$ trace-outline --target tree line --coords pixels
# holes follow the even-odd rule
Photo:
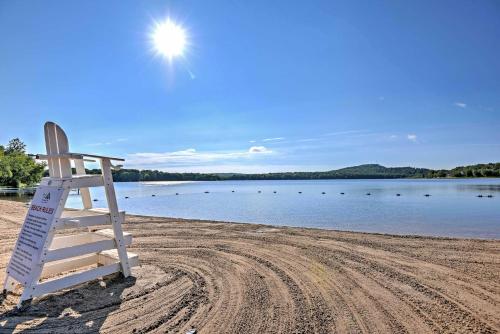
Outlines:
[[[367,164],[328,171],[308,172],[289,172],[254,174],[226,173],[173,173],[156,170],[122,169],[113,171],[113,179],[117,182],[162,181],[211,181],[234,180],[296,180],[319,179],[380,179],[403,178],[454,178],[477,177],[500,177],[500,162],[457,167],[450,170],[435,170],[423,168],[405,167],[386,167],[376,164]],[[14,138],[5,146],[0,145],[0,186],[19,187],[31,186],[36,184],[40,181],[42,176],[48,176],[45,163],[37,162],[26,153],[26,145],[18,138]],[[87,174],[97,174],[102,172],[98,169],[87,169]]]
[[[224,173],[172,173],[155,170],[122,169],[117,171],[113,171],[113,179],[117,182],[160,181],[212,181],[235,180],[297,180],[320,179],[383,179],[406,178],[453,178],[476,177],[500,177],[500,163],[491,163],[489,164],[480,164],[469,166],[463,166],[448,170],[435,170],[422,168],[404,167],[386,167],[374,164],[370,164],[344,168],[336,170],[320,172],[289,172],[254,174]],[[88,170],[89,173],[100,173],[99,169]]]

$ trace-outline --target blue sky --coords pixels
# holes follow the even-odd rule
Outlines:
[[[44,152],[43,123],[48,120],[58,122],[69,134],[72,151],[107,154],[126,157],[126,167],[160,169],[169,171],[248,172],[325,170],[363,163],[440,168],[500,160],[500,3],[496,1],[159,1],[0,1],[0,143],[18,136],[27,143],[30,152]],[[189,35],[189,45],[184,56],[169,63],[152,52],[150,33],[155,22],[168,17],[181,24]]]

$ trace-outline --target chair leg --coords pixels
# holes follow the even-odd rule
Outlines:
[[[122,222],[119,215],[118,207],[113,182],[111,170],[111,163],[109,159],[101,159],[101,168],[103,176],[105,192],[107,200],[109,211],[111,218],[115,241],[121,265],[123,275],[126,277],[130,276],[131,272],[123,236],[122,226]]]

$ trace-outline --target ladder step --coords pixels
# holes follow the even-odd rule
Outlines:
[[[60,230],[70,228],[87,227],[99,225],[111,225],[111,220],[110,215],[107,209],[98,210],[100,209],[91,209],[89,210],[68,210],[64,211],[62,218],[57,219],[54,223],[53,228],[56,230]],[[123,223],[125,218],[125,211],[119,212],[120,222]]]
[[[64,178],[49,178],[51,177],[42,178],[40,185],[45,186],[49,186],[67,188],[82,188],[103,186],[104,184],[103,176],[99,174],[94,175],[72,175],[72,177]]]
[[[111,264],[95,268],[82,272],[56,279],[47,281],[36,285],[33,291],[30,295],[30,299],[38,296],[74,286],[101,277],[121,271],[120,270],[120,262]]]
[[[119,256],[116,248],[111,250],[107,250],[100,253],[94,253],[68,259],[65,259],[48,263],[44,266],[41,277],[44,278],[50,277],[57,274],[96,264],[107,265],[119,262]],[[133,267],[138,265],[138,255],[127,251],[127,256],[129,261],[129,265]]]
[[[99,262],[99,254],[88,254],[73,258],[56,261],[45,264],[42,272],[41,277],[44,278],[48,277],[64,272],[95,264]]]
[[[98,254],[99,260],[98,258],[99,264],[106,265],[118,262],[120,262],[118,252],[116,249],[114,249],[110,250],[104,251]],[[134,267],[138,265],[139,264],[138,255],[134,253],[130,252],[127,252],[127,255],[129,262],[130,267]]]
[[[56,274],[68,270],[77,269],[79,264],[83,264],[82,266],[97,264],[103,265],[101,266],[60,278],[45,281],[36,285],[34,290],[30,297],[33,298],[44,294],[49,293],[80,284],[101,277],[121,271],[121,266],[118,258],[118,254],[116,250],[112,250],[108,251],[105,251],[100,254],[95,254],[82,257],[77,259],[67,260],[55,262],[58,265],[52,268]],[[128,252],[127,255],[129,261],[130,267],[138,266],[139,262],[137,254]]]
[[[114,235],[112,229],[99,230],[101,231],[83,233],[74,235],[64,236],[59,236],[54,238],[50,249],[46,254],[44,262],[49,262],[80,256],[85,254],[101,252],[101,251],[113,249],[117,247],[114,239]],[[130,233],[123,232],[125,246],[132,244],[132,237]]]

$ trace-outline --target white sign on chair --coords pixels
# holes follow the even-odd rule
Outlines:
[[[49,231],[52,226],[55,214],[63,194],[63,189],[46,186],[42,186],[37,189],[34,197],[31,202],[29,209],[22,227],[10,261],[7,270],[7,274],[11,276],[20,283],[26,285],[29,280],[33,268],[37,265]]]
[[[124,161],[121,159],[90,154],[70,153],[66,133],[54,122],[47,122],[44,127],[47,155],[37,155],[38,159],[48,161],[49,177],[42,180],[31,203],[7,268],[7,273],[4,285],[4,293],[12,291],[17,282],[24,287],[18,306],[35,297],[86,282],[112,273],[121,272],[126,277],[131,274],[130,267],[138,265],[138,255],[126,252],[126,247],[132,243],[131,235],[122,231],[122,224],[125,218],[125,213],[118,210],[112,177],[112,160]],[[108,209],[93,209],[88,187],[104,187]],[[71,189],[79,189],[84,209],[80,210],[65,211],[64,207]],[[101,174],[86,175],[84,164],[84,158],[91,158],[99,161],[101,165]],[[85,232],[69,235],[56,235],[56,232],[68,228],[84,228]],[[111,228],[94,231],[94,226],[111,224]],[[71,162],[76,168],[76,175],[72,174]],[[78,273],[60,275],[77,269]],[[40,278],[48,278],[41,283]]]

